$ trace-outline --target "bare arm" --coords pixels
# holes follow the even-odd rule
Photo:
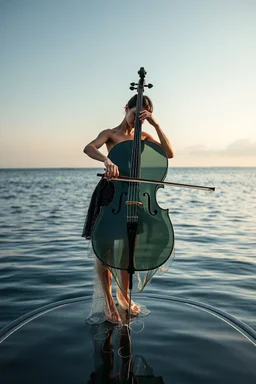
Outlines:
[[[164,133],[160,126],[156,121],[151,113],[147,111],[143,111],[142,110],[141,115],[142,120],[147,119],[147,120],[155,129],[159,139],[160,143],[157,142],[152,136],[147,133],[143,133],[145,134],[145,140],[151,141],[160,144],[165,151],[168,158],[172,158],[174,157],[174,153],[170,142],[166,135]]]
[[[109,158],[102,154],[99,150],[109,139],[110,137],[111,130],[103,130],[98,136],[98,137],[85,146],[84,150],[83,150],[85,154],[86,154],[93,159],[103,162],[106,168],[106,175],[110,177],[117,177],[119,174],[118,167],[114,164],[113,164]]]
[[[110,130],[104,130],[98,135],[96,139],[95,139],[85,146],[84,150],[83,150],[85,154],[86,154],[93,159],[103,162],[108,158],[102,154],[98,149],[102,147],[108,140],[110,136]]]
[[[145,133],[145,140],[151,141],[161,145],[161,146],[165,151],[168,158],[172,158],[174,157],[174,153],[171,145],[170,142],[164,133],[159,125],[155,125],[157,126],[154,126],[156,131],[159,138],[160,143],[155,140],[152,136],[147,133]]]

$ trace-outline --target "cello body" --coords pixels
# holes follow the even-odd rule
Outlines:
[[[134,197],[131,183],[112,180],[108,182],[114,183],[115,191],[112,202],[107,206],[101,208],[100,213],[95,223],[92,235],[92,244],[95,254],[101,262],[111,268],[129,271],[129,267],[132,263],[134,270],[139,271],[145,271],[158,268],[167,261],[172,253],[174,246],[174,232],[169,216],[168,209],[162,209],[158,204],[156,198],[157,189],[163,186],[155,184],[143,183],[137,183],[135,196]],[[166,175],[168,168],[168,160],[165,152],[160,145],[149,141],[141,141],[140,166],[140,177],[147,179],[163,181]],[[120,143],[113,147],[108,156],[112,162],[118,166],[119,170],[120,176],[130,176],[133,141],[129,140]],[[137,224],[135,228],[133,246],[131,251],[131,242],[129,242],[129,230],[127,230],[127,220],[131,219],[131,213],[135,209],[136,211],[136,218]]]

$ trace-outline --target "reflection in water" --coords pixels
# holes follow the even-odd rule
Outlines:
[[[146,362],[142,356],[132,356],[131,334],[132,332],[130,327],[125,324],[117,327],[106,322],[104,324],[91,325],[91,333],[94,346],[94,371],[90,374],[90,379],[86,384],[164,384],[163,377],[155,377],[153,370]]]

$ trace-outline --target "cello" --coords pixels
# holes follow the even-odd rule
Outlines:
[[[127,272],[129,276],[129,291],[133,290],[133,276],[136,271],[144,271],[155,270],[165,263],[171,255],[174,248],[174,233],[172,224],[169,216],[168,209],[163,209],[157,204],[156,193],[159,188],[163,187],[162,183],[167,174],[168,166],[168,159],[164,150],[159,144],[141,140],[142,126],[139,115],[142,108],[144,87],[152,88],[151,84],[145,85],[146,72],[142,66],[138,72],[139,76],[139,83],[131,83],[131,89],[137,89],[136,115],[133,140],[123,141],[112,148],[108,155],[109,159],[118,166],[120,176],[128,179],[119,180],[111,179],[115,190],[112,202],[107,206],[101,208],[100,213],[95,223],[92,234],[92,246],[95,254],[101,262],[110,268],[112,272],[118,270]],[[117,283],[122,290],[126,289],[121,279],[117,279],[114,273]],[[141,184],[140,179],[149,180]]]

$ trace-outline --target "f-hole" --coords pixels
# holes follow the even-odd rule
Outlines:
[[[151,208],[151,200],[150,196],[146,191],[143,195],[143,196],[147,196],[148,198],[148,209],[149,213],[153,216],[157,214],[159,212],[156,210],[155,209],[152,213]]]
[[[127,196],[127,192],[123,192],[120,196],[118,209],[116,210],[117,209],[112,209],[112,213],[114,214],[118,214],[120,211],[123,200],[123,197],[124,195]]]

